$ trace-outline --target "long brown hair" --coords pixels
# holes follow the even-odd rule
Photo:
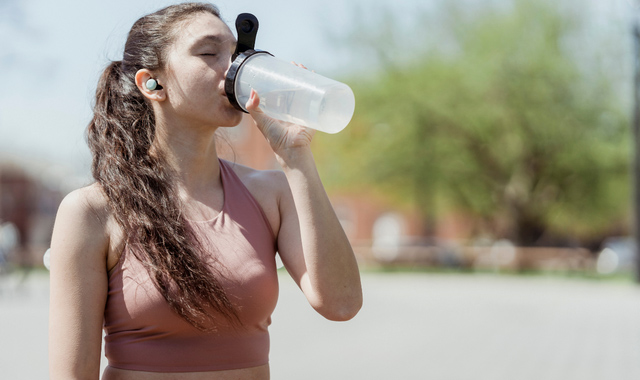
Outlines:
[[[237,313],[218,280],[220,273],[216,272],[201,259],[201,245],[182,213],[173,173],[162,154],[159,150],[150,151],[155,135],[155,117],[151,106],[135,85],[135,74],[139,69],[161,70],[165,67],[167,47],[174,41],[179,27],[191,16],[204,12],[220,17],[217,7],[206,3],[185,3],[167,7],[137,20],[130,31],[126,42],[122,61],[111,62],[102,74],[97,87],[93,118],[87,129],[88,144],[93,155],[92,174],[103,190],[116,220],[125,232],[127,244],[138,260],[143,263],[157,288],[174,311],[198,329],[210,331],[211,309],[233,322],[238,322]]]

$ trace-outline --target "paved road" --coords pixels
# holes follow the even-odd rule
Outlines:
[[[273,318],[271,363],[273,380],[360,379],[508,380],[640,380],[640,289],[627,284],[541,278],[524,278],[504,276],[397,274],[364,274],[363,279],[365,290],[365,306],[354,320],[344,323],[327,322],[313,312],[290,279],[282,276],[280,301]],[[38,273],[21,287],[17,287],[14,278],[0,282],[0,379],[47,379],[47,343],[48,277]]]

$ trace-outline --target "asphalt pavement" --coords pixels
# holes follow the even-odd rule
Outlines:
[[[365,301],[361,312],[350,322],[330,322],[315,313],[286,273],[280,278],[281,293],[271,328],[271,370],[273,380],[368,379],[499,380],[640,380],[640,287],[629,283],[546,277],[526,277],[491,275],[364,273],[363,278]],[[47,323],[49,302],[47,272],[38,272],[30,275],[23,284],[18,277],[0,278],[0,380],[47,379]]]

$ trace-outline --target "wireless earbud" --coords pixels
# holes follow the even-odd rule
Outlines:
[[[162,89],[162,88],[155,79],[151,78],[152,79],[147,80],[145,85],[148,90],[153,91],[157,89]]]

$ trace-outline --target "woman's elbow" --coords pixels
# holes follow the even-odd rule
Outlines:
[[[363,304],[363,298],[361,292],[346,299],[341,300],[330,305],[325,305],[316,309],[323,317],[329,320],[339,322],[347,321],[353,319],[361,309]]]
[[[358,313],[362,305],[358,305],[360,306],[348,309],[343,309],[339,311],[327,316],[325,314],[325,318],[332,321],[339,322],[343,322],[348,321],[354,318]]]

